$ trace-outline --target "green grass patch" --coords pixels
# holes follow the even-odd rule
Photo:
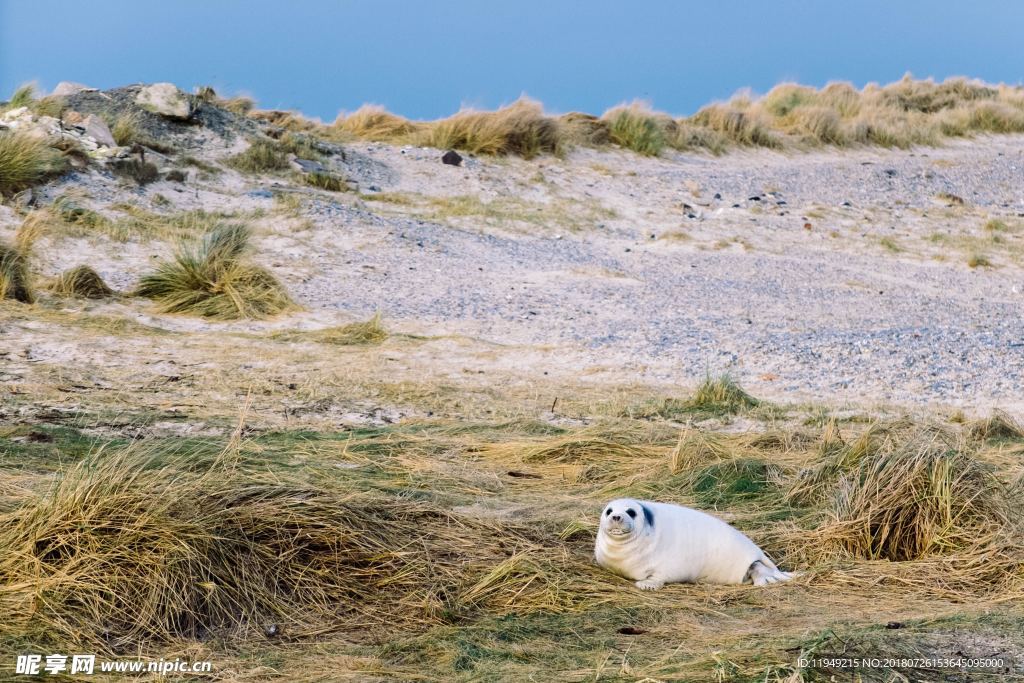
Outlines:
[[[661,122],[650,110],[635,104],[610,110],[603,117],[608,124],[610,140],[616,144],[646,156],[658,156],[666,145],[665,133]]]
[[[778,489],[778,483],[781,473],[778,467],[760,459],[750,458],[737,458],[709,465],[691,474],[690,487],[701,503],[718,507],[762,498]]]

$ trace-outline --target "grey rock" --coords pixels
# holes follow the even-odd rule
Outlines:
[[[91,88],[83,84],[67,81],[60,81],[51,93],[52,96],[61,97],[66,97],[74,95],[81,92],[92,92],[97,90],[95,88]]]
[[[98,116],[91,114],[86,116],[78,126],[82,129],[86,135],[96,140],[99,145],[110,147],[116,147],[117,145],[108,126],[104,120]]]
[[[246,193],[246,197],[265,199],[272,199],[274,195],[271,191],[264,189],[255,189],[257,190],[252,190]]]
[[[463,160],[462,156],[453,150],[448,150],[441,158],[442,163],[447,165],[460,166]]]
[[[310,160],[298,158],[293,158],[289,160],[292,168],[303,173],[322,173],[326,172],[326,168],[321,163],[314,160]]]
[[[135,100],[138,105],[152,112],[172,119],[183,120],[189,119],[193,112],[193,104],[189,96],[170,83],[158,83],[144,87],[138,94]]]

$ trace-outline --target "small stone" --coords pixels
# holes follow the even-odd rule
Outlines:
[[[264,189],[256,189],[246,193],[246,196],[253,198],[268,199],[272,199],[274,195],[271,191]]]
[[[318,161],[298,158],[292,158],[290,161],[292,167],[296,170],[305,173],[324,173],[326,170],[324,166]]]
[[[722,195],[719,193],[715,193],[713,197],[716,200],[720,200],[722,199]]]
[[[170,118],[180,120],[186,120],[190,118],[193,112],[192,102],[188,95],[184,93],[171,83],[158,83],[144,87],[138,94],[135,100],[138,105],[154,113]]]
[[[456,166],[460,166],[463,160],[462,156],[453,150],[448,150],[441,158],[443,164]]]
[[[264,632],[267,638],[271,638],[278,637],[281,633],[281,628],[278,624],[274,623],[275,624],[268,624],[264,626]]]
[[[94,139],[100,145],[111,147],[116,147],[117,145],[108,126],[104,120],[98,116],[91,114],[84,117],[81,123],[77,125],[83,129],[86,135]]]

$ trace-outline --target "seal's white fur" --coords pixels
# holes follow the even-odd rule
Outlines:
[[[751,583],[760,586],[790,579],[793,575],[779,570],[760,548],[741,532],[719,519],[705,513],[678,505],[618,498],[603,509],[594,553],[598,564],[617,574],[635,581],[640,589],[657,590],[667,583],[701,581],[710,583],[729,584]]]

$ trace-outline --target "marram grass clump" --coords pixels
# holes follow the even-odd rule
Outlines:
[[[605,113],[602,118],[608,124],[608,134],[611,142],[646,156],[658,156],[666,146],[665,116],[658,116],[648,108],[638,103],[630,105],[614,108]]]
[[[759,406],[762,402],[749,394],[728,374],[714,377],[708,375],[690,398],[670,398],[648,399],[636,405],[630,406],[622,411],[621,416],[642,419],[650,419],[657,418],[676,421],[692,417],[718,417],[737,414]]]
[[[115,294],[114,290],[109,287],[95,270],[85,265],[79,265],[63,272],[49,285],[48,289],[59,296],[95,299],[107,298]]]
[[[524,98],[494,112],[462,111],[448,118],[431,123],[422,136],[420,143],[442,149],[458,149],[477,154],[492,155],[516,155],[529,159],[545,153],[558,153],[562,147],[558,121],[544,114],[541,104]]]
[[[0,640],[15,638],[115,652],[212,637],[263,639],[268,623],[289,639],[314,638],[340,632],[362,640],[465,618],[482,611],[498,615],[566,612],[622,598],[614,579],[591,567],[568,568],[565,546],[552,535],[539,538],[537,529],[463,517],[431,501],[365,490],[356,482],[313,464],[299,468],[273,468],[272,462],[247,459],[244,442],[233,442],[219,453],[207,447],[174,450],[141,442],[117,452],[95,452],[60,473],[52,485],[29,496],[0,519],[0,612]]]
[[[397,144],[421,144],[462,149],[479,154],[533,156],[577,144],[601,146],[613,143],[645,155],[656,155],[666,148],[681,150],[704,150],[714,154],[737,148],[807,149],[823,145],[841,147],[869,145],[904,148],[920,145],[940,145],[946,139],[979,134],[1024,132],[1024,87],[995,85],[955,78],[939,83],[907,77],[887,85],[869,84],[860,90],[845,82],[833,82],[820,89],[789,83],[780,84],[761,97],[743,90],[726,101],[708,104],[690,117],[675,117],[637,104],[615,107],[599,118],[575,112],[557,118],[544,114],[541,105],[525,99],[497,111],[465,111],[437,121],[414,122],[376,107],[365,107],[323,129],[326,136],[337,133]]]
[[[31,284],[26,255],[23,250],[17,247],[0,243],[0,300],[5,299],[13,300],[23,303],[33,303],[35,299]]]
[[[247,149],[224,160],[225,164],[239,171],[247,173],[263,173],[288,170],[289,166],[286,149],[279,143],[272,140],[256,139]]]
[[[332,192],[340,192],[347,189],[347,185],[342,178],[331,172],[319,171],[315,171],[303,175],[303,181],[306,185]]]
[[[1017,542],[1019,516],[1013,512],[1018,505],[1006,483],[999,480],[992,468],[976,457],[973,447],[962,435],[938,426],[897,426],[831,451],[815,468],[804,472],[796,488],[814,480],[819,488],[818,495],[809,497],[821,501],[824,516],[807,545],[823,555],[835,554],[875,560],[906,561],[946,555],[972,556],[1005,549]]]
[[[160,264],[156,271],[143,277],[134,294],[155,300],[162,312],[181,313],[219,320],[233,320],[247,318],[266,318],[292,308],[294,304],[279,281],[266,269],[248,262],[245,257],[250,237],[249,227],[239,223],[227,223],[214,228],[198,244],[181,246],[173,260]]]
[[[422,127],[409,120],[394,114],[377,105],[365,105],[349,115],[340,115],[334,123],[333,128],[356,137],[373,141],[396,142],[407,139]]]
[[[0,132],[0,195],[13,194],[65,171],[67,167],[66,161],[61,152],[53,148],[44,140],[18,133]]]
[[[749,394],[729,375],[722,375],[717,377],[708,376],[697,389],[694,394],[686,403],[686,407],[692,411],[716,414],[734,414],[758,406],[760,401]]]

